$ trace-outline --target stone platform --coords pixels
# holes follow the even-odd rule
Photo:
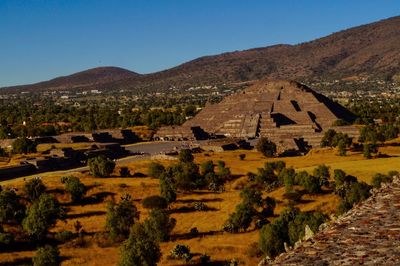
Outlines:
[[[396,176],[392,184],[383,184],[384,187],[375,192],[369,199],[354,208],[334,222],[325,229],[303,243],[297,248],[289,251],[276,258],[274,262],[262,264],[260,265],[381,265],[385,266],[400,265],[400,178]]]

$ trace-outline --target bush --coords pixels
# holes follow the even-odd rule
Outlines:
[[[110,202],[107,207],[106,229],[110,232],[110,237],[114,239],[119,236],[124,236],[129,234],[130,229],[135,222],[139,217],[139,213],[137,209],[133,203],[133,201],[130,195],[125,195],[121,200],[119,204],[115,204],[114,202]]]
[[[35,256],[32,260],[34,266],[56,266],[61,264],[61,260],[59,251],[57,247],[47,245],[44,247],[38,248],[38,249]]]
[[[246,158],[246,154],[239,154],[239,158],[240,160],[244,160]]]
[[[338,187],[343,185],[346,179],[346,174],[343,170],[339,169],[335,169],[334,172],[334,174],[335,186]]]
[[[366,199],[371,195],[370,192],[371,186],[363,182],[359,182],[355,181],[357,182],[348,183],[345,187],[344,185],[344,190],[339,193],[339,195],[342,199],[339,205],[338,209],[338,213],[341,214],[347,211],[353,207],[353,205],[358,203]]]
[[[86,189],[85,185],[81,182],[79,178],[72,176],[70,177],[66,177],[62,178],[62,183],[64,183],[65,189],[71,196],[71,200],[74,202],[78,202],[83,198],[86,193]]]
[[[312,194],[321,192],[321,189],[320,178],[316,176],[310,175],[306,172],[305,173],[304,171],[297,174],[296,177],[297,180],[299,185],[303,186],[307,193],[311,193]]]
[[[191,258],[192,256],[190,252],[190,250],[189,246],[185,245],[177,244],[170,252],[170,256],[174,259],[185,259],[189,257]]]
[[[46,190],[46,188],[42,181],[40,177],[36,177],[31,179],[26,182],[25,183],[23,190],[28,199],[32,202],[38,199]]]
[[[156,178],[160,178],[162,174],[166,173],[165,172],[165,168],[162,164],[154,162],[152,162],[149,164],[148,171],[149,176]]]
[[[128,167],[121,167],[120,169],[120,173],[119,171],[121,177],[127,177],[131,176],[131,175],[130,171]]]
[[[24,229],[29,233],[29,235],[37,240],[41,240],[44,239],[48,231],[48,229],[55,226],[57,219],[64,219],[64,210],[60,206],[57,200],[53,196],[46,194],[42,194],[38,200],[34,202],[28,210],[27,215],[22,224]]]
[[[393,178],[393,176],[391,175],[386,175],[379,173],[375,175],[374,175],[372,179],[372,183],[373,187],[378,188],[380,188],[382,182],[384,183],[388,183],[392,182]]]
[[[142,201],[142,205],[144,208],[151,209],[163,209],[167,208],[168,204],[167,200],[164,198],[160,196],[151,196],[144,198]]]
[[[205,205],[203,202],[195,202],[193,205],[194,209],[197,211],[203,211],[207,209],[206,203]]]
[[[13,142],[12,147],[12,152],[15,154],[25,154],[32,153],[36,152],[36,147],[37,145],[32,140],[25,138],[18,138]]]
[[[162,210],[152,210],[149,215],[149,216],[145,221],[144,223],[144,227],[148,235],[153,239],[157,241],[165,241],[169,240],[170,233],[171,233],[176,224],[176,220],[174,218],[170,218],[169,214],[166,211]]]
[[[256,146],[257,151],[261,152],[265,157],[274,157],[277,151],[276,144],[271,141],[267,138],[265,137],[261,137],[257,143]]]
[[[161,257],[161,253],[160,248],[158,242],[148,235],[148,233],[143,224],[135,224],[132,228],[132,230],[127,241],[125,241],[121,248],[121,258],[118,265],[121,266],[143,265],[150,266],[156,266]]]
[[[112,173],[114,170],[115,166],[115,162],[103,156],[96,156],[98,157],[91,158],[88,160],[88,164],[90,171],[91,174],[96,177],[109,177]]]

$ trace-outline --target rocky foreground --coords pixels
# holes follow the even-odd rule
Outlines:
[[[347,213],[332,223],[327,227],[309,239],[301,243],[298,247],[283,254],[270,263],[265,262],[261,265],[371,265],[400,265],[400,177],[395,177],[392,184],[383,184],[381,189],[374,191],[373,195],[363,203],[355,207]]]

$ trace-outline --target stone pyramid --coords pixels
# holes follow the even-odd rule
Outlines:
[[[340,105],[302,84],[292,81],[271,81],[265,80],[257,83],[245,90],[227,97],[221,103],[208,105],[193,118],[187,121],[180,127],[161,128],[155,137],[168,140],[175,139],[199,139],[206,133],[211,136],[222,136],[234,138],[253,138],[265,136],[286,149],[296,149],[300,146],[318,146],[321,140],[324,131],[332,127],[333,123],[340,119],[349,122],[356,118],[353,114]],[[342,131],[349,131],[350,135],[356,134],[357,129],[345,126]]]

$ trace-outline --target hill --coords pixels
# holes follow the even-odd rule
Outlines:
[[[50,80],[33,84],[27,85],[8,87],[5,89],[9,89],[13,90],[18,89],[24,90],[51,89],[71,89],[79,87],[94,87],[102,85],[102,84],[115,82],[123,79],[127,79],[136,77],[140,76],[139,74],[122,68],[114,67],[98,67],[75,73],[71,75],[58,77]]]
[[[286,79],[328,79],[352,77],[368,77],[391,78],[396,74],[400,74],[400,20],[400,16],[391,18],[341,31],[319,39],[295,45],[278,45],[241,51],[230,52],[212,56],[205,56],[164,71],[144,75],[140,75],[127,71],[109,71],[100,80],[96,79],[85,78],[85,82],[80,82],[80,76],[87,71],[81,72],[68,77],[58,78],[52,81],[21,87],[25,89],[46,88],[68,88],[82,85],[103,88],[122,88],[129,89],[146,88],[161,89],[173,86],[182,88],[194,85],[228,84],[265,78]],[[90,75],[93,70],[89,70],[89,78],[98,75]]]

